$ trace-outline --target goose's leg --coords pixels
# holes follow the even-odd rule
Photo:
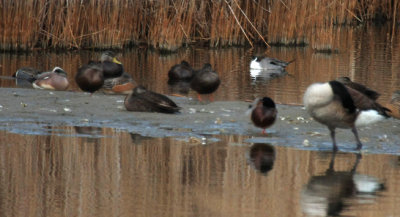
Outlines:
[[[362,148],[362,144],[359,138],[357,130],[355,126],[353,126],[352,129],[352,131],[356,139],[357,145],[357,150],[360,150]]]
[[[329,127],[330,133],[332,140],[333,146],[333,150],[335,153],[338,149],[337,144],[336,146],[335,132],[335,128],[333,127]]]

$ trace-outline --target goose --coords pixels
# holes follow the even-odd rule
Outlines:
[[[68,88],[69,84],[66,73],[63,69],[59,67],[56,67],[50,72],[41,73],[32,84],[33,87],[37,89],[61,90],[65,90]]]
[[[377,100],[380,95],[379,93],[361,84],[351,81],[352,80],[348,77],[344,76],[345,77],[340,77],[336,78],[336,81],[338,81],[345,85],[362,93],[372,100]]]
[[[131,93],[125,97],[124,103],[125,107],[128,111],[145,112],[173,113],[178,113],[181,108],[176,105],[176,103],[166,96],[152,91],[148,90],[142,86],[138,86],[133,89]]]
[[[382,106],[364,94],[337,81],[333,80],[325,83],[315,83],[310,85],[305,92],[303,99],[304,105],[309,114],[318,122],[327,126],[330,131],[334,151],[338,150],[335,138],[335,129],[340,128],[351,129],[355,137],[357,144],[357,150],[362,149],[362,144],[359,138],[356,127],[369,125],[377,122],[389,117],[387,113],[388,109]]]

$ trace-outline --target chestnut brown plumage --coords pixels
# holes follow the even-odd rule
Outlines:
[[[272,99],[268,97],[265,97],[261,99],[256,99],[256,103],[254,107],[251,112],[251,119],[253,123],[255,126],[263,129],[263,133],[265,133],[265,129],[273,125],[276,119],[277,113],[276,105]]]
[[[79,68],[77,73],[75,77],[75,80],[77,84],[80,89],[86,92],[93,93],[98,90],[103,86],[104,82],[103,70],[102,69],[100,65],[95,63],[89,63]]]

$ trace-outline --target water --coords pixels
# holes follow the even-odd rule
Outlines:
[[[323,215],[364,216],[400,216],[400,187],[400,161],[398,155],[364,154],[360,157],[353,153],[340,153],[333,157],[331,152],[309,151],[290,148],[291,144],[282,144],[282,140],[273,140],[268,144],[252,144],[252,137],[240,135],[213,135],[205,142],[195,137],[179,138],[151,138],[129,131],[93,126],[50,126],[33,121],[24,123],[14,123],[0,132],[0,211],[5,216],[302,216]],[[383,105],[388,102],[393,91],[400,88],[400,40],[395,37],[391,44],[386,27],[378,28],[367,27],[343,32],[337,36],[343,38],[340,51],[333,54],[316,53],[310,48],[272,48],[267,51],[268,56],[288,61],[295,59],[287,68],[288,74],[281,76],[271,76],[267,74],[252,75],[249,71],[249,63],[252,55],[265,52],[264,48],[184,49],[173,55],[165,55],[143,48],[122,51],[119,56],[125,68],[137,82],[152,90],[167,94],[176,93],[177,89],[167,83],[167,73],[170,67],[184,59],[198,69],[206,62],[210,62],[221,76],[222,83],[215,95],[215,100],[224,101],[250,100],[267,94],[279,104],[302,105],[302,96],[307,86],[313,82],[330,80],[340,76],[347,76],[376,90],[382,94],[379,100]],[[9,76],[22,66],[31,66],[46,70],[58,65],[67,71],[71,83],[70,91],[79,91],[73,80],[77,68],[91,59],[97,59],[101,52],[89,51],[55,52],[35,52],[27,54],[0,54],[0,87],[19,87]],[[195,98],[195,93],[181,85],[180,94]],[[375,188],[370,192],[364,192],[366,187],[357,189],[359,182]],[[330,143],[328,135],[321,138]],[[5,112],[0,110],[0,114],[6,116]]]
[[[70,127],[62,127],[63,131],[75,136],[41,135],[24,135],[0,132],[1,145],[0,150],[0,204],[3,216],[178,216],[306,216],[310,213],[325,212],[329,200],[331,211],[344,216],[398,216],[400,212],[399,206],[400,162],[398,156],[386,155],[363,155],[357,164],[357,154],[337,154],[332,167],[334,171],[328,171],[333,153],[326,152],[304,151],[267,144],[253,144],[244,142],[248,137],[235,135],[219,136],[220,141],[203,145],[195,140],[184,141],[171,138],[148,138],[111,129],[81,129]],[[370,192],[355,192],[355,180],[362,180],[374,183],[376,188]],[[104,137],[91,136],[100,134]]]
[[[251,100],[257,97],[268,95],[278,103],[287,104],[301,104],[304,91],[309,84],[319,81],[327,81],[340,76],[348,76],[358,82],[365,84],[381,93],[380,102],[387,103],[393,91],[400,88],[400,41],[396,36],[392,45],[386,33],[391,27],[377,28],[367,27],[342,32],[337,36],[343,38],[339,52],[333,54],[315,53],[310,47],[298,48],[282,48],[276,47],[266,50],[262,48],[242,48],[210,49],[182,49],[178,53],[170,55],[162,55],[157,52],[144,48],[125,50],[120,53],[120,59],[124,64],[125,70],[131,74],[136,82],[143,85],[152,90],[168,94],[172,94],[175,88],[167,84],[167,73],[171,66],[178,63],[182,60],[186,60],[196,68],[200,68],[204,63],[210,62],[221,77],[222,83],[215,95],[216,100]],[[98,59],[101,52],[87,51],[72,51],[74,52],[48,53],[34,52],[26,55],[10,54],[0,54],[0,76],[9,76],[22,66],[30,66],[45,70],[49,70],[56,66],[60,66],[68,72],[72,90],[79,90],[74,81],[74,76],[78,67],[92,59]],[[272,77],[264,73],[256,77],[252,77],[249,71],[249,65],[252,55],[265,53],[269,56],[285,61],[296,60],[287,67],[288,74],[280,77]],[[0,82],[0,87],[15,87],[15,81],[3,78]],[[195,92],[187,90],[189,96],[195,96]]]

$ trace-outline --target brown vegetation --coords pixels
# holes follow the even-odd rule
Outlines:
[[[137,44],[146,44],[157,49],[174,50],[186,44],[197,43],[206,43],[211,47],[252,44],[257,42],[288,45],[297,45],[310,44],[316,50],[329,50],[336,49],[338,40],[336,36],[342,25],[348,25],[370,21],[393,21],[393,32],[396,23],[400,20],[397,15],[400,8],[398,0],[345,0],[341,1],[321,0],[281,0],[261,1],[225,0],[221,1],[177,0],[156,1],[114,0],[107,1],[93,0],[84,1],[72,0],[49,1],[45,0],[20,0],[10,1],[2,0],[0,4],[0,50],[30,50],[36,48],[54,48],[69,49],[92,48],[120,48]]]

